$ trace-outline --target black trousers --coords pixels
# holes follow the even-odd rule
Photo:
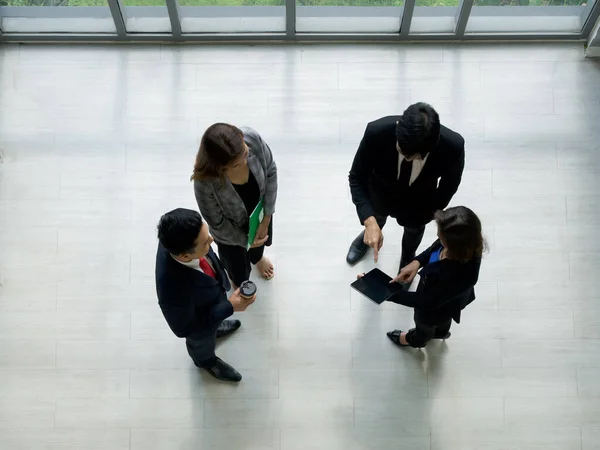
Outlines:
[[[186,345],[188,353],[196,366],[203,368],[211,368],[216,362],[215,347],[216,349],[216,332],[221,322],[208,329],[199,331],[192,334],[186,338]]]
[[[403,233],[401,255],[401,260],[399,270],[412,261],[416,254],[417,249],[422,241],[425,230],[425,225],[418,227],[411,227],[403,226]],[[376,214],[375,218],[380,228],[382,229],[387,221],[388,216]],[[397,219],[398,224],[402,226],[398,220]]]
[[[251,266],[256,264],[260,261],[264,254],[265,246],[270,246],[272,243],[273,219],[272,217],[268,230],[269,239],[262,246],[254,248],[248,250],[244,247],[224,244],[217,242],[219,256],[232,282],[238,287],[245,281],[250,278]]]
[[[432,339],[436,338],[440,339],[447,335],[451,327],[452,319],[447,320],[447,321],[435,326],[428,325],[415,321],[415,327],[407,332],[406,339],[411,346],[415,348],[419,348],[423,347]]]

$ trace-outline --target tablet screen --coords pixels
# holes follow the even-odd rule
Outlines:
[[[396,292],[402,289],[401,285],[397,283],[389,283],[393,279],[380,270],[376,268],[365,274],[365,276],[353,282],[351,286],[358,291],[374,302],[380,304],[384,302]]]

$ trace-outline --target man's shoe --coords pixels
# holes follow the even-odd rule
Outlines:
[[[238,372],[231,366],[219,358],[217,356],[215,364],[210,367],[204,367],[205,370],[217,379],[224,381],[237,382],[241,381],[242,377],[240,373]]]
[[[241,324],[240,320],[224,320],[219,326],[216,333],[216,338],[221,338],[233,333],[240,328]]]
[[[364,230],[355,238],[351,245],[347,255],[346,260],[349,264],[353,265],[360,261],[364,257],[370,247],[364,243]]]

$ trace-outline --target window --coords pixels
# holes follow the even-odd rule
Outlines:
[[[592,8],[594,0],[475,0],[466,28],[466,34],[483,33],[489,34],[508,33],[579,33]]]
[[[254,33],[285,32],[286,25],[285,8],[284,0],[180,0],[181,24],[183,33]]]
[[[460,0],[416,0],[413,16],[410,28],[410,34],[450,33],[454,33]]]
[[[600,14],[600,0],[413,0],[406,11],[406,0],[0,0],[0,41],[32,41],[57,38],[62,35],[77,41],[93,40],[98,41],[181,41],[286,40],[311,41],[326,40],[401,41],[405,40],[454,39],[476,40],[494,38],[542,39],[554,36],[571,40],[586,38]]]
[[[403,10],[403,0],[296,0],[297,11],[296,16],[296,31],[316,33],[322,32],[333,33],[398,33],[400,29],[400,23]]]
[[[127,32],[136,33],[171,33],[171,26],[168,11],[166,5],[165,0],[122,0],[123,10],[123,14]]]
[[[107,0],[0,0],[0,14],[1,18],[0,27],[4,33],[116,33],[116,28],[108,5]]]

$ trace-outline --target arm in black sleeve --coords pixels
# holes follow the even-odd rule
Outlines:
[[[396,303],[401,304],[408,307],[415,307],[417,300],[418,302],[419,295],[415,292],[411,292],[404,290],[402,290],[395,293],[388,301]],[[423,267],[429,263],[430,257],[433,250],[439,244],[439,240],[436,240],[432,245],[420,254],[413,259],[419,262],[420,267]]]
[[[414,260],[418,261],[420,265],[420,267],[423,267],[428,264],[432,253],[435,247],[436,248],[439,244],[439,240],[436,240],[432,245],[420,254],[415,257]]]
[[[398,291],[391,296],[388,301],[409,307],[414,309],[417,299],[417,292],[410,292],[403,289],[403,290]]]
[[[188,336],[198,329],[200,328],[199,321],[195,314],[191,302],[189,305],[177,304],[162,304],[161,302],[160,307],[167,322],[172,331],[177,337],[184,338]]]
[[[210,327],[220,322],[229,317],[234,313],[233,306],[230,301],[220,301],[209,309],[203,315],[198,318],[200,322],[202,327]],[[219,295],[227,296],[224,292]]]
[[[416,309],[427,310],[434,310],[442,306],[448,301],[452,300],[452,297],[447,295],[444,288],[439,282],[439,277],[433,274],[428,276],[426,284],[415,291],[417,292],[410,292],[403,290],[396,292],[388,301],[392,302]]]
[[[372,150],[369,145],[369,127],[368,125],[361,141],[353,162],[349,175],[349,183],[353,203],[356,205],[357,211],[361,225],[368,218],[375,215],[375,211],[370,201],[368,185],[373,169],[371,153]]]
[[[228,301],[222,301],[217,303],[200,316],[197,313],[194,309],[192,301],[186,301],[181,304],[160,304],[161,309],[166,320],[169,326],[175,335],[181,338],[187,337],[194,332],[201,329],[210,327],[220,322],[233,314],[233,305]]]
[[[434,205],[434,210],[442,210],[446,208],[457,191],[461,181],[465,163],[464,140],[461,139],[460,148],[458,154],[447,164],[446,169],[440,179],[436,193]]]
[[[200,326],[207,328],[212,326],[226,319],[233,314],[233,306],[230,301],[227,300],[227,294],[221,290],[215,291],[215,296],[220,297],[218,301],[213,304],[210,309],[208,309],[199,314],[199,310],[195,312],[200,322]]]

